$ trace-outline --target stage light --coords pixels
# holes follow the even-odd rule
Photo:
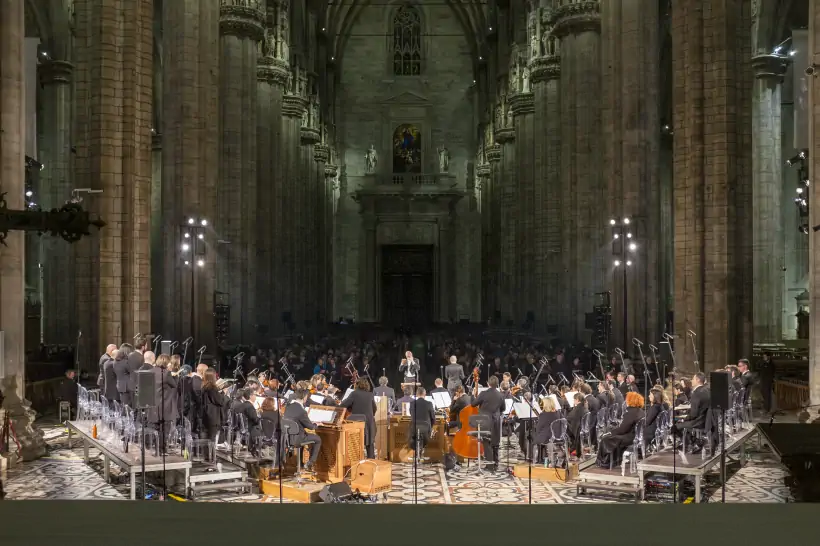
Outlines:
[[[789,56],[794,56],[796,54],[796,50],[793,50],[789,51]]]
[[[774,48],[773,53],[774,54],[776,55],[779,54],[782,49],[782,46],[778,46]]]
[[[33,192],[29,190],[30,191],[26,191],[25,194],[26,197],[31,197],[33,194]]]
[[[803,192],[803,188],[799,187],[795,189],[798,194],[802,194]]]
[[[197,237],[201,240],[204,239],[204,234],[200,233]]]
[[[629,246],[629,250],[631,251],[635,251],[637,249],[637,245],[635,243],[631,243]]]
[[[631,266],[632,264],[632,262],[628,260],[626,263],[627,266]]]
[[[202,219],[201,221],[201,225],[204,227],[205,225],[206,227],[208,223],[206,219]]]
[[[629,231],[626,235],[627,238],[630,239],[632,238],[632,233],[630,232]]]
[[[806,157],[806,152],[803,150],[801,150],[798,154],[799,158],[801,159],[805,159]]]
[[[617,233],[614,234],[614,239],[617,239],[615,240],[619,239],[619,234]]]
[[[186,243],[182,244],[181,248],[183,252],[187,252],[189,250],[190,246]]]
[[[623,222],[625,225],[629,225],[630,224],[630,220],[629,218],[625,218],[624,217]]]
[[[190,264],[190,263],[187,259],[185,262],[184,260],[184,265],[186,265],[186,266]]]
[[[611,219],[610,221],[610,225],[615,226],[617,222],[616,221],[615,219]]]
[[[617,267],[619,267],[621,263],[619,260],[615,260],[614,262],[614,266]]]
[[[188,232],[184,233],[184,238],[190,238],[190,233],[186,233]]]
[[[192,225],[196,222],[195,221],[193,218],[189,218],[188,220],[188,224],[191,225]]]
[[[205,261],[201,259],[197,261],[197,265],[200,267],[204,267],[205,263]]]

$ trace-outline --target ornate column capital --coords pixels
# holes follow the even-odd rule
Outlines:
[[[501,146],[497,144],[494,144],[486,148],[486,152],[487,160],[491,162],[496,162],[500,161],[502,154],[502,150]]]
[[[327,163],[330,157],[330,152],[329,147],[323,144],[316,144],[314,148],[314,160],[317,162],[322,162]]]
[[[550,56],[541,57],[534,59],[531,63],[531,74],[533,83],[560,79],[560,57],[557,55],[548,55]]]
[[[326,163],[324,171],[325,177],[334,178],[338,175],[338,166],[336,165]]]
[[[476,168],[476,174],[480,182],[481,178],[483,178],[491,176],[491,167],[489,163],[481,163]]]
[[[264,29],[263,25],[264,15],[260,8],[260,0],[221,0],[219,29],[221,35],[232,35],[241,38],[249,38],[255,41],[261,41],[264,36]]]
[[[511,126],[500,129],[497,129],[495,133],[495,140],[502,144],[516,140],[515,139],[515,128]]]
[[[153,133],[152,136],[152,150],[155,151],[161,151],[162,149],[162,134],[158,133]]]
[[[601,27],[600,10],[600,5],[598,1],[590,0],[584,1],[575,1],[558,6],[550,12],[550,20],[553,25],[553,29],[552,34],[559,38],[562,38],[570,34],[591,31],[599,32]]]
[[[66,84],[71,83],[74,67],[72,63],[66,61],[50,60],[39,65],[38,70],[40,81],[43,85],[53,84],[51,83]]]
[[[535,110],[534,105],[534,94],[530,91],[525,93],[519,93],[511,96],[509,102],[514,116],[529,114],[533,114]]]
[[[782,82],[789,63],[789,58],[784,56],[768,54],[763,54],[752,57],[752,66],[755,72],[756,79],[773,79]]]
[[[302,118],[307,108],[307,100],[301,96],[288,94],[283,97],[282,108],[282,114],[287,117]]]
[[[291,72],[290,68],[286,62],[280,59],[272,57],[259,57],[257,67],[257,80],[265,82],[285,88],[287,87]]]
[[[313,127],[301,126],[300,132],[301,144],[306,145],[319,143],[321,139],[321,135],[318,129],[312,128]]]

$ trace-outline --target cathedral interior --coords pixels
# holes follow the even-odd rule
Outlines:
[[[0,252],[4,374],[24,375],[25,354],[43,346],[78,346],[81,364],[92,368],[104,346],[147,332],[208,345],[260,344],[283,333],[319,331],[333,321],[414,325],[467,322],[526,329],[540,336],[600,344],[602,315],[614,346],[675,334],[680,357],[709,370],[724,366],[766,344],[809,357],[820,332],[813,308],[811,255],[817,240],[813,206],[812,91],[818,91],[812,53],[820,6],[808,0],[491,0],[487,1],[247,0],[2,0],[0,41],[1,187],[9,210],[46,212],[72,200],[106,224],[78,241],[10,229]],[[820,402],[820,380],[811,380],[812,402]]]

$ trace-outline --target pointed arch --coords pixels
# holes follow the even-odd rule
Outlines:
[[[421,10],[409,2],[398,5],[391,14],[391,36],[392,70],[394,76],[418,76],[422,74],[423,51],[423,31]]]

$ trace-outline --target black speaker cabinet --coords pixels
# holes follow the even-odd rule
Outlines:
[[[141,370],[136,372],[137,376],[136,409],[142,409],[156,406],[155,394],[156,390],[155,388],[154,371],[152,370]]]
[[[171,349],[172,341],[164,341],[164,340],[160,342],[160,354],[169,355],[170,357],[171,353]]]
[[[729,409],[729,373],[718,371],[716,372],[711,372],[709,377],[710,387],[710,392],[711,408],[725,410]]]

